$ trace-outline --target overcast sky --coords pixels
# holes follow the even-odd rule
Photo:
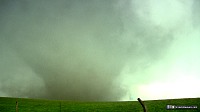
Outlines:
[[[200,13],[200,0],[166,0],[162,1],[158,0],[0,0],[0,96],[19,97],[76,100],[104,101],[135,100],[139,97],[143,100],[150,100],[176,98],[183,98],[200,97],[200,61]]]

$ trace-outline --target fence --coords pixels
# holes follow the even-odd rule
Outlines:
[[[18,112],[18,101],[16,101],[16,112]]]
[[[143,101],[139,98],[137,100],[139,101],[143,108],[143,111],[146,112],[147,112],[147,109]],[[16,101],[16,112],[18,112],[18,104],[19,106],[17,99]],[[61,112],[61,101],[59,107],[60,105],[60,112]]]

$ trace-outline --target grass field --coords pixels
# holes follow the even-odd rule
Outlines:
[[[143,110],[139,102],[137,101],[133,101],[113,102],[91,102],[71,101],[65,101],[51,100],[35,99],[15,98],[0,97],[0,112],[15,112],[16,106],[16,99],[18,102],[18,108],[19,112],[117,112],[143,112]],[[200,112],[200,98],[192,98],[188,99],[180,99],[164,100],[160,100],[144,101],[145,104],[148,110],[148,112]],[[193,110],[190,109],[186,110],[166,110],[166,106],[167,104],[182,105],[197,105],[199,109]]]

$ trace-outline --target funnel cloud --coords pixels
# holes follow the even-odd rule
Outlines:
[[[163,78],[167,79],[168,73],[171,73],[174,66],[173,62],[177,61],[177,67],[184,60],[188,60],[189,64],[191,58],[196,59],[195,65],[188,69],[196,71],[195,76],[199,73],[196,66],[200,64],[197,52],[200,40],[198,39],[199,33],[199,7],[200,3],[196,0],[185,2],[181,0],[169,1],[162,1],[152,0],[148,1],[142,0],[83,0],[41,0],[0,0],[0,53],[0,96],[37,98],[90,101],[109,101],[128,100],[127,96],[131,97],[131,100],[140,96],[137,96],[144,88],[143,84],[151,85],[152,82],[159,81]],[[185,54],[182,50],[184,46],[189,49],[193,49],[190,54],[197,55],[196,58]],[[151,97],[141,93],[140,95],[147,99]],[[164,72],[166,74],[159,75]],[[193,45],[193,47],[186,47]]]

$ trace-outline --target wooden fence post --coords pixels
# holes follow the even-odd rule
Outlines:
[[[146,112],[147,112],[147,109],[143,101],[139,98],[137,100],[139,101],[143,108],[143,111]]]
[[[18,112],[18,101],[16,99],[16,112]]]
[[[60,102],[60,112],[61,112],[61,100]]]

